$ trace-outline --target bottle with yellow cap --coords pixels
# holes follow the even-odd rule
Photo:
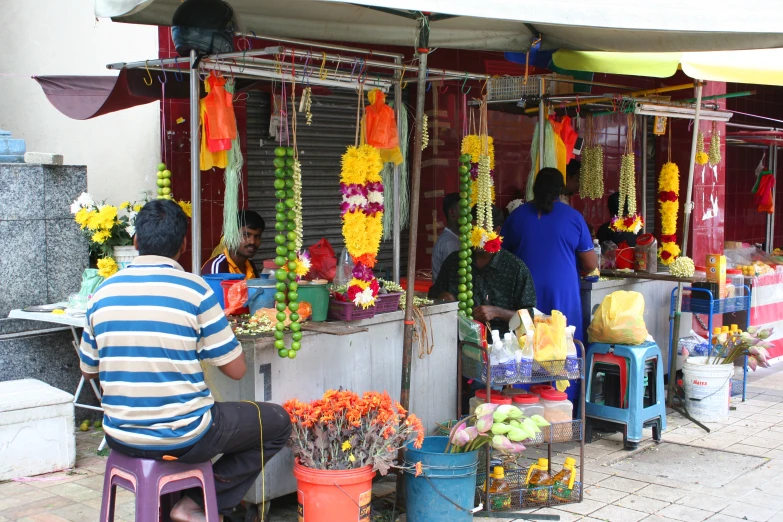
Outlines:
[[[575,459],[569,456],[565,461],[563,469],[552,478],[553,482],[552,495],[554,499],[563,502],[570,502],[572,493],[573,492],[576,473],[575,469],[576,463]]]
[[[490,476],[489,498],[492,511],[502,511],[511,509],[512,505],[512,499],[509,485],[505,480],[505,474],[503,466],[495,466]]]
[[[552,486],[552,478],[549,473],[549,463],[547,458],[540,458],[537,463],[530,466],[526,479],[526,487],[530,490],[526,496],[526,500],[535,503],[547,503],[549,495],[549,490],[548,486]]]

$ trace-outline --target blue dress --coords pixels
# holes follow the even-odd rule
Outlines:
[[[580,281],[577,258],[577,252],[585,252],[593,249],[592,239],[583,216],[576,210],[558,201],[554,203],[552,213],[539,215],[538,211],[532,203],[525,203],[512,212],[502,227],[503,247],[518,256],[528,267],[531,273],[536,291],[537,309],[546,314],[551,314],[552,310],[558,310],[565,315],[568,324],[576,326],[575,337],[581,341],[585,338],[580,293]]]

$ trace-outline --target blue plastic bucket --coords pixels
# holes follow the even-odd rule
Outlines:
[[[430,522],[434,521],[471,522],[473,518],[472,511],[474,507],[478,452],[444,454],[449,437],[441,436],[430,436],[425,438],[421,449],[415,449],[411,442],[406,445],[404,457],[405,469],[405,481],[408,522]],[[419,461],[422,465],[422,474],[416,478],[414,468]]]
[[[222,308],[225,308],[224,296],[221,284],[222,281],[231,280],[240,280],[245,278],[245,275],[241,274],[220,273],[218,274],[208,274],[202,276],[205,281],[211,288]]]
[[[247,306],[251,315],[260,309],[267,308],[273,308],[275,303],[274,300],[274,295],[276,291],[276,281],[266,277],[247,280],[248,297]]]

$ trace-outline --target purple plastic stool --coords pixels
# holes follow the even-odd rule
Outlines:
[[[157,522],[161,520],[160,509],[161,505],[160,496],[197,487],[203,488],[204,496],[204,504],[206,508],[206,517],[208,522],[219,522],[219,516],[211,462],[196,464],[187,464],[171,461],[133,458],[112,450],[108,459],[105,473],[100,522],[114,522],[116,487],[120,486],[136,495],[135,522]],[[164,513],[163,520],[168,520],[168,513]]]

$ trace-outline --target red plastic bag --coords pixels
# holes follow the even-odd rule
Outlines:
[[[309,272],[304,278],[308,280],[325,279],[332,282],[336,274],[337,259],[333,249],[328,241],[323,237],[318,243],[308,248],[311,258],[311,267]]]
[[[394,110],[385,103],[385,94],[381,91],[375,88],[370,94],[371,105],[366,106],[366,143],[380,149],[393,149],[399,147],[399,143],[395,118]]]
[[[231,286],[227,293],[224,311],[226,316],[235,315],[239,315],[243,313],[248,313],[245,305],[248,300],[248,292],[246,280],[241,280],[241,281]]]

